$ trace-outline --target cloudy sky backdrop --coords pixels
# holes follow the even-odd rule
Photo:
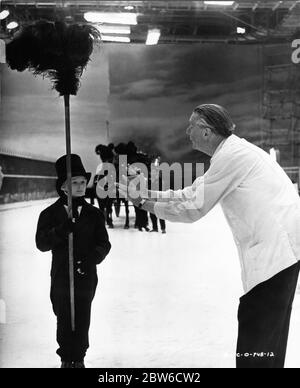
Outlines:
[[[90,62],[81,80],[81,87],[76,97],[71,97],[71,114],[72,150],[81,155],[87,168],[93,171],[96,167],[98,159],[94,152],[95,145],[102,143],[134,140],[140,150],[161,155],[164,161],[196,161],[199,154],[192,151],[185,132],[190,114],[195,106],[202,103],[215,103],[223,105],[230,111],[237,125],[236,134],[258,143],[261,136],[262,69],[261,48],[257,46],[247,46],[212,44],[146,46],[142,45],[106,44],[100,50],[96,49]],[[54,160],[65,153],[64,122],[63,100],[51,87],[49,80],[34,76],[27,71],[20,73],[11,70],[5,65],[1,65],[1,84],[0,146],[22,154],[29,154],[49,160]]]

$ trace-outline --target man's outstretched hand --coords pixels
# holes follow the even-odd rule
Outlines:
[[[147,188],[147,181],[143,174],[138,174],[140,175],[134,175],[126,177],[124,174],[122,177],[124,183],[116,183],[116,187],[118,188],[120,194],[129,200],[137,207],[143,197],[147,197],[148,193]]]

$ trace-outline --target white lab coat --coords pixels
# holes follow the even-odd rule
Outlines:
[[[284,171],[264,150],[232,134],[220,144],[212,157],[210,167],[202,177],[196,179],[192,186],[176,191],[169,190],[160,194],[165,200],[155,203],[154,210],[157,217],[174,222],[194,222],[201,218],[219,202],[232,231],[238,249],[241,265],[243,286],[246,293],[258,284],[265,281],[284,269],[296,263],[300,257],[300,199],[292,183]]]

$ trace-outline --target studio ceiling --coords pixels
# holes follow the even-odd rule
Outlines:
[[[1,21],[1,38],[8,39],[17,31],[7,31],[6,24],[14,18],[21,26],[40,19],[55,20],[63,20],[69,23],[86,23],[83,16],[85,12],[91,11],[112,12],[130,12],[138,14],[137,25],[131,26],[131,32],[130,37],[131,43],[145,43],[148,28],[158,28],[162,32],[158,44],[173,43],[185,43],[216,42],[236,44],[279,43],[288,41],[300,28],[300,1],[276,1],[272,0],[250,1],[235,1],[231,6],[222,6],[208,5],[203,1],[93,1],[13,1],[5,0],[1,2],[2,9],[9,9],[10,17]],[[245,34],[237,34],[237,27],[245,28]]]

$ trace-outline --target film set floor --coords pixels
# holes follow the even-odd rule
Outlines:
[[[130,367],[184,367],[235,368],[235,348],[237,332],[237,316],[238,298],[243,294],[241,282],[238,257],[231,234],[220,208],[216,207],[211,213],[194,225],[167,223],[167,234],[140,232],[133,228],[133,211],[131,207],[131,229],[123,230],[124,217],[122,208],[120,217],[115,220],[115,229],[108,229],[112,246],[111,253],[98,269],[99,283],[93,306],[90,333],[90,346],[86,359],[86,366],[91,368]],[[41,253],[36,249],[34,239],[36,225],[39,214],[52,200],[0,205],[0,235],[1,277],[0,294],[1,312],[0,337],[1,351],[0,368],[57,368],[60,364],[56,354],[55,321],[49,298],[51,253]],[[291,323],[286,363],[286,368],[299,368],[300,318],[300,286],[298,286]]]

